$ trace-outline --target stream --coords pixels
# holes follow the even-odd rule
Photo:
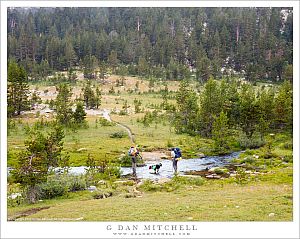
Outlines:
[[[228,155],[222,156],[210,156],[202,158],[183,159],[178,162],[178,171],[179,175],[182,175],[189,171],[199,171],[207,169],[205,168],[220,167],[229,164],[232,159],[237,158],[240,154],[240,152],[235,152]],[[156,162],[153,161],[149,162],[145,161],[145,166],[137,167],[137,178],[149,179],[170,178],[173,176],[173,168],[171,160],[160,160]],[[68,173],[78,175],[85,173],[86,166],[80,166],[78,167],[70,167]],[[154,174],[150,173],[149,166],[157,163],[162,163],[162,167],[160,169],[158,174]],[[132,167],[121,167],[121,175],[124,176],[132,173]]]

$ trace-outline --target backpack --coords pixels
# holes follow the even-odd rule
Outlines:
[[[139,153],[137,149],[138,148],[133,147],[135,148],[130,148],[128,152],[128,155],[131,156],[135,156]]]
[[[182,154],[180,148],[174,148],[175,156],[177,158],[183,157],[182,156]]]

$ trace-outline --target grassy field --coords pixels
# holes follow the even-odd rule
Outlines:
[[[254,178],[245,185],[236,184],[233,180],[229,179],[218,181],[204,181],[204,184],[200,186],[194,185],[181,185],[176,190],[169,192],[163,190],[154,192],[145,191],[141,191],[140,197],[129,198],[125,198],[126,192],[131,190],[131,186],[119,186],[116,190],[117,192],[111,197],[103,199],[93,199],[91,192],[86,191],[75,193],[71,193],[64,197],[40,202],[34,205],[30,205],[8,208],[8,218],[12,219],[38,208],[46,208],[26,217],[21,217],[16,220],[24,220],[28,221],[41,220],[62,220],[71,221],[75,220],[92,221],[292,221],[292,200],[293,196],[292,191],[292,168],[285,168],[273,173],[268,174]]]
[[[195,184],[192,180],[185,183],[172,181],[161,186],[154,184],[139,188],[130,181],[126,185],[114,184],[109,186],[109,190],[113,190],[113,196],[103,199],[95,199],[90,191],[70,192],[63,196],[47,200],[39,201],[35,204],[23,204],[8,207],[8,219],[13,220],[48,220],[71,221],[75,220],[92,221],[292,221],[293,177],[292,137],[289,133],[275,132],[274,138],[267,136],[266,141],[273,140],[272,155],[267,157],[268,153],[264,147],[244,151],[235,163],[243,164],[247,167],[259,167],[262,173],[252,177],[247,176],[243,182],[239,181],[234,177],[221,180],[209,180],[196,177],[200,184]],[[125,86],[116,86],[116,80],[120,77],[112,75],[101,87],[103,94],[100,109],[95,111],[91,110],[87,117],[87,127],[74,130],[65,128],[64,151],[70,154],[70,166],[84,166],[89,153],[97,160],[115,160],[126,153],[131,144],[130,140],[125,130],[118,125],[106,126],[99,125],[100,114],[103,109],[113,111],[110,115],[113,121],[126,125],[131,129],[135,140],[142,151],[165,151],[174,146],[181,147],[185,158],[192,158],[201,153],[208,155],[212,153],[213,140],[185,134],[176,134],[170,124],[169,120],[158,116],[159,122],[154,122],[147,126],[138,121],[144,117],[146,111],[152,111],[163,102],[159,90],[165,88],[161,82],[155,83],[154,92],[149,92],[149,81],[133,77],[126,77]],[[15,126],[8,129],[8,166],[14,166],[19,152],[25,149],[24,142],[28,136],[26,132],[29,126],[33,126],[42,118],[36,110],[25,114],[19,119],[15,119]],[[35,89],[39,91],[43,102],[56,98],[55,87],[42,83],[29,86],[31,90]],[[169,102],[175,104],[174,93],[178,88],[178,82],[171,81],[166,83],[171,91]],[[80,94],[84,83],[81,75],[73,90],[73,99]],[[134,113],[134,98],[141,101],[144,112]],[[126,100],[129,106],[127,115],[118,114]],[[124,131],[124,138],[114,138],[110,136],[120,131]],[[45,126],[38,129],[45,133],[50,129]],[[111,94],[107,93],[113,86],[116,93]],[[98,185],[99,190],[108,190],[104,186]],[[137,82],[139,82],[139,91],[134,91]],[[44,120],[52,120],[51,115]],[[137,195],[133,194],[136,189],[139,191]],[[258,84],[257,89],[265,84]],[[196,83],[191,87],[196,88]],[[95,80],[94,85],[99,84]]]
[[[127,101],[129,106],[127,115],[120,115],[117,113],[111,113],[111,117],[114,121],[122,123],[128,126],[132,131],[137,144],[145,151],[152,151],[158,149],[166,149],[176,145],[182,148],[186,154],[195,156],[198,152],[195,148],[205,149],[210,147],[211,140],[198,137],[194,137],[184,134],[179,135],[175,133],[168,120],[164,120],[159,123],[152,123],[146,127],[141,123],[137,123],[137,120],[142,118],[148,110],[153,112],[153,107],[160,105],[162,101],[159,91],[164,88],[162,82],[157,82],[153,88],[154,92],[149,92],[149,82],[135,77],[126,77],[125,83],[124,87],[120,86],[116,87],[116,80],[120,77],[112,75],[105,85],[101,85],[102,94],[102,103],[99,110],[92,111],[87,117],[87,122],[88,128],[79,129],[75,131],[65,129],[64,150],[69,153],[71,166],[79,166],[84,165],[88,154],[95,156],[99,159],[115,160],[125,153],[131,145],[129,137],[119,138],[111,138],[110,135],[117,132],[122,131],[126,133],[124,129],[118,126],[106,126],[96,125],[96,122],[101,116],[97,114],[104,109],[117,112],[121,110],[124,102]],[[32,126],[43,117],[39,114],[37,110],[22,115],[16,122],[16,127],[8,130],[8,165],[13,167],[18,153],[25,148],[24,142],[28,136],[25,129],[27,125]],[[47,100],[55,99],[56,95],[55,87],[46,85],[42,83],[30,85],[30,89],[38,91],[43,102]],[[179,82],[170,81],[166,83],[171,91],[169,103],[175,103],[174,92],[179,88]],[[80,95],[81,89],[84,85],[84,81],[79,76],[79,80],[73,88],[73,100]],[[141,113],[134,113],[134,98],[142,102]],[[139,91],[130,93],[128,91],[133,90],[137,82],[139,82]],[[108,92],[113,86],[116,93],[111,95]],[[38,129],[43,132],[47,132],[47,127]],[[51,120],[52,116],[48,117],[43,119]],[[94,85],[100,84],[95,81]]]

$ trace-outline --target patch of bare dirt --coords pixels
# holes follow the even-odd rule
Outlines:
[[[142,152],[142,156],[145,162],[146,161],[157,161],[165,159],[169,159],[171,157],[170,153],[162,151],[154,151],[152,152]]]
[[[19,214],[18,214],[11,218],[8,218],[8,221],[14,221],[19,218],[26,217],[36,213],[42,210],[49,209],[50,207],[48,206],[46,207],[33,208],[25,211]]]

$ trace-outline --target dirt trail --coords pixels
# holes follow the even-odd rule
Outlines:
[[[104,108],[102,115],[104,118],[111,122],[117,123],[116,124],[126,130],[130,139],[132,144],[135,144],[135,140],[134,139],[133,134],[130,128],[124,124],[117,122],[111,119],[110,115],[108,114],[110,113],[109,110],[105,109]]]
[[[25,211],[19,214],[18,214],[11,218],[8,218],[8,221],[14,221],[20,218],[29,216],[38,212],[42,210],[49,209],[50,207],[51,206],[47,206],[45,207],[33,208]]]

